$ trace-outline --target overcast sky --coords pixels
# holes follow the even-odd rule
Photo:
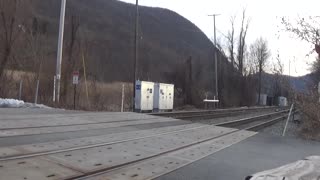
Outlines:
[[[309,64],[315,59],[316,55],[312,53],[309,57],[305,56],[314,48],[309,44],[300,41],[290,34],[281,30],[280,17],[286,16],[292,18],[292,20],[299,16],[316,16],[320,15],[319,9],[320,5],[320,1],[314,0],[270,0],[266,1],[258,0],[189,0],[139,0],[140,5],[166,8],[176,12],[188,19],[199,27],[209,38],[213,38],[213,20],[206,15],[215,13],[221,15],[217,17],[217,38],[223,40],[223,34],[226,34],[230,28],[230,16],[236,16],[238,21],[240,21],[242,10],[245,8],[247,12],[247,16],[251,19],[251,21],[248,33],[248,43],[252,42],[257,38],[261,36],[268,40],[272,54],[269,65],[270,67],[278,52],[278,50],[285,69],[285,74],[289,74],[289,60],[291,60],[291,69],[290,74],[293,76],[300,76],[309,73]],[[121,0],[130,3],[135,3],[135,0]]]

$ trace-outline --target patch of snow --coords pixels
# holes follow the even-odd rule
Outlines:
[[[278,168],[261,172],[254,175],[249,179],[251,180],[283,180],[281,179],[290,180],[306,179],[315,180],[319,178],[315,178],[320,176],[320,156],[310,156],[302,160],[297,161],[293,163],[282,166]]]
[[[24,101],[17,100],[13,99],[4,99],[0,98],[0,108],[18,108],[24,105],[25,104]]]
[[[25,103],[24,101],[13,99],[6,99],[0,98],[0,108],[42,108],[51,109],[50,107],[40,104],[29,103]]]

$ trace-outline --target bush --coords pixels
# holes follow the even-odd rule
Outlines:
[[[319,112],[320,107],[319,100],[319,95],[314,92],[308,95],[300,95],[298,98],[297,104],[298,108],[302,111],[302,125],[301,134],[304,138],[316,140],[320,140],[320,130],[319,132],[320,126],[320,110]]]

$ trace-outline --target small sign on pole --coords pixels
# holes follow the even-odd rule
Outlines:
[[[73,85],[77,85],[79,82],[79,71],[74,71],[73,74]]]
[[[73,74],[73,78],[74,92],[74,109],[76,109],[76,87],[79,83],[79,71],[74,71]]]

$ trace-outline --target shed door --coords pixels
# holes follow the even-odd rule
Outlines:
[[[166,93],[165,87],[160,85],[159,101],[159,109],[164,109],[165,107],[166,100],[165,97],[165,91]]]
[[[147,102],[146,107],[147,105],[146,109],[148,110],[152,110],[153,108],[153,89],[151,86],[147,88],[147,92],[146,93],[147,97],[145,98],[147,98],[146,101]]]
[[[167,104],[166,102],[167,106],[167,109],[173,109],[173,101],[174,93],[173,95],[174,91],[173,86],[169,85],[167,87]]]

